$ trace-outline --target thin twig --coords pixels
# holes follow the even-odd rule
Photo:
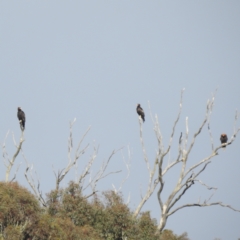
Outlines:
[[[220,206],[229,208],[233,210],[234,211],[240,212],[240,210],[234,208],[230,205],[224,204],[222,202],[218,202],[206,203],[206,202],[201,204],[199,203],[192,203],[183,205],[177,208],[171,212],[167,214],[169,216],[173,214],[179,210],[186,207],[192,207],[196,206],[200,207],[204,207],[216,205],[220,205]]]

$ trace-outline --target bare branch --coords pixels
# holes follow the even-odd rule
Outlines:
[[[236,209],[229,205],[224,204],[221,202],[217,202],[207,203],[205,202],[201,204],[199,203],[192,203],[183,205],[177,208],[171,212],[167,214],[169,216],[173,214],[179,210],[186,207],[192,207],[196,206],[201,207],[205,207],[209,206],[218,205],[220,206],[229,208],[233,210],[234,211],[240,212],[240,210]]]
[[[89,174],[89,171],[93,163],[97,156],[98,150],[99,149],[94,147],[94,151],[91,157],[90,156],[90,160],[89,160],[84,172],[82,173],[77,182],[79,184],[81,184],[83,179]]]
[[[215,187],[211,187],[202,182],[201,180],[196,179],[194,180],[198,182],[203,186],[204,186],[209,190],[213,190],[211,189],[217,190],[217,188]]]
[[[22,163],[21,161],[20,164],[19,163],[13,177],[10,182],[13,182],[16,178],[17,173]]]
[[[86,146],[81,150],[80,151],[81,144],[89,131],[91,127],[88,128],[81,139],[75,152],[75,156],[73,160],[72,161],[71,155],[73,147],[73,143],[72,130],[73,126],[76,121],[76,117],[71,123],[70,121],[70,133],[68,141],[68,165],[63,169],[59,171],[58,170],[58,174],[55,174],[56,180],[56,190],[60,189],[59,188],[60,183],[71,169],[77,162],[77,161],[81,155],[83,155],[88,148],[89,146],[89,144]],[[93,161],[95,157],[90,161],[88,168],[89,166],[90,168],[92,161]],[[86,175],[88,172],[87,170]]]
[[[179,140],[178,155],[177,159],[175,159],[177,160],[169,164],[168,165],[164,170],[163,172],[162,170],[162,176],[164,176],[168,170],[178,163],[179,163],[181,159],[180,158],[183,154],[182,147],[181,149],[182,141],[182,132],[181,132]]]
[[[8,131],[5,137],[4,141],[2,145],[2,149],[3,155],[4,164],[7,168],[9,161],[10,163],[10,158],[6,149],[6,141],[9,134],[9,131]]]
[[[125,164],[127,170],[127,174],[126,176],[122,181],[120,186],[118,190],[119,191],[121,190],[124,183],[126,182],[130,175],[131,158],[131,154],[129,146],[128,147],[128,161],[125,160],[123,153],[122,154],[123,160]]]
[[[236,128],[238,117],[239,119],[240,113],[240,112],[237,111],[237,108],[235,114],[234,127],[234,133],[237,132],[237,128]]]
[[[204,159],[198,163],[194,165],[195,166],[189,168],[189,170],[187,170],[182,179],[186,177],[189,173],[190,172],[194,169],[201,165],[201,164],[205,163],[204,167],[196,174],[189,180],[194,181],[205,169],[209,163],[212,163],[209,160],[216,155],[217,155],[217,150],[221,148],[221,146],[217,148],[216,149],[209,157],[208,157]],[[174,206],[177,201],[181,199],[181,198],[185,193],[192,185],[195,182],[191,182],[191,184],[189,185],[187,185],[187,182],[190,181],[188,180],[178,188],[176,187],[174,191],[170,196],[168,200],[169,204],[172,201],[173,197],[178,191],[184,187],[184,188],[181,194],[177,197],[175,199],[169,206],[167,209],[168,212],[173,206]],[[234,140],[234,138],[232,138],[230,142],[225,145],[231,144]],[[211,199],[215,192],[209,197],[208,201]],[[201,181],[197,180],[198,181],[201,183]],[[238,133],[238,130],[237,131]]]
[[[113,183],[112,186],[114,190],[115,193],[119,192],[118,191]]]
[[[185,193],[194,183],[196,181],[200,182],[201,184],[206,186],[208,185],[203,184],[200,180],[196,180],[197,177],[204,171],[208,164],[210,164],[210,162],[206,162],[208,163],[205,163],[204,167],[196,174],[192,173],[191,175],[179,189],[176,193],[180,191],[183,187],[184,188],[182,192],[179,195],[179,196],[174,199],[174,200],[169,206],[167,210],[169,213],[169,211],[176,203],[176,202],[180,200],[181,198]],[[208,199],[209,201],[213,195]],[[209,189],[210,191],[210,188],[207,189]],[[212,187],[211,190],[212,188],[213,189]]]
[[[185,139],[184,149],[186,152],[187,148],[188,139],[189,133],[188,122],[188,118],[187,116],[185,122],[186,120],[186,131],[185,136],[186,134]]]
[[[158,152],[159,157],[164,151],[164,148],[162,140],[162,135],[160,129],[158,118],[157,114],[156,116],[155,114],[155,119],[154,130],[158,143],[158,148],[159,154]]]
[[[38,186],[36,187],[34,180],[34,179],[31,172],[33,168],[33,166],[30,169],[30,166],[27,166],[26,171],[25,169],[25,174],[24,174],[26,179],[34,193],[37,198],[41,204],[45,207],[47,206],[47,205],[42,195],[42,192],[40,190],[40,183],[38,179],[37,178],[38,182]],[[28,174],[29,168],[30,170],[30,177],[29,179]]]
[[[146,163],[149,175],[148,187],[146,192],[144,196],[142,196],[141,202],[140,202],[133,215],[135,216],[133,217],[137,217],[143,206],[150,197],[154,191],[159,181],[159,179],[155,180],[154,184],[153,182],[153,178],[155,174],[157,168],[158,162],[158,160],[160,156],[160,149],[157,153],[154,164],[153,169],[150,168],[150,166],[149,161],[147,156],[143,139],[142,128],[142,123],[140,119],[139,118],[140,130],[140,139],[142,146],[143,153],[144,155],[144,159]],[[158,144],[159,148],[163,149],[162,140],[159,126],[157,116],[155,116],[155,125],[154,130],[158,140]]]
[[[71,159],[71,154],[73,146],[73,142],[72,131],[73,126],[76,121],[76,118],[73,118],[75,119],[71,122],[70,123],[70,135],[68,141],[68,159],[70,164],[72,160]]]
[[[236,137],[240,130],[240,128],[236,130],[231,138],[232,139],[228,142],[224,144],[222,144],[216,148],[214,150],[209,156],[205,158],[201,161],[189,168],[186,172],[184,176],[184,177],[191,172],[191,171],[199,166],[204,163],[208,161],[217,155],[218,155],[218,150],[222,148],[223,146],[227,146],[233,143]]]
[[[112,158],[118,151],[122,150],[122,148],[115,150],[113,150],[113,151],[110,155],[107,161],[105,162],[107,163],[103,162],[101,169],[97,172],[93,178],[89,183],[84,189],[85,189],[89,186],[91,186],[92,190],[92,192],[96,192],[96,186],[97,182],[111,174],[115,174],[121,172],[121,170],[113,172],[107,173],[105,176],[104,174]]]
[[[123,172],[121,171],[123,170],[120,170],[116,171],[110,172],[102,176],[98,179],[98,181],[112,174]]]
[[[182,109],[183,94],[185,90],[185,88],[183,88],[181,92],[180,103],[178,115],[173,125],[172,131],[168,147],[167,149],[163,155],[163,157],[167,154],[168,154],[169,151],[171,147],[173,138],[175,133],[175,129],[178,122],[179,121]]]
[[[43,197],[42,191],[40,189],[40,182],[36,172],[35,170],[35,174],[37,178],[37,183],[38,181],[37,187],[36,187],[34,179],[32,174],[33,166],[33,164],[31,167],[27,160],[26,156],[24,154],[23,150],[21,150],[22,155],[25,161],[27,166],[25,171],[24,175],[29,185],[33,191],[39,202],[45,207],[47,206],[45,201]],[[30,178],[29,176],[30,174]]]
[[[142,123],[143,123],[141,119],[141,116],[139,116],[140,133],[140,139],[142,146],[143,153],[145,162],[146,162],[147,168],[150,174],[150,172],[151,172],[149,163],[148,158],[147,156],[145,147],[143,139]]]
[[[128,161],[126,161],[124,156],[123,151],[121,151],[122,155],[122,158],[125,164],[127,170],[127,174],[125,178],[122,181],[119,188],[117,190],[116,188],[112,183],[112,185],[114,189],[115,194],[116,193],[119,192],[122,188],[123,184],[126,182],[130,175],[130,166],[131,154],[129,146],[128,147]]]
[[[214,149],[214,142],[210,127],[210,119],[212,111],[211,110],[213,109],[210,109],[210,110],[207,121],[209,136],[210,136],[210,140],[212,149],[213,152]],[[213,101],[215,98],[215,96],[218,89],[216,89],[216,90],[212,97]]]
[[[208,119],[208,130],[210,138],[212,151],[214,151],[214,143],[213,138],[210,127],[210,122]]]
[[[208,162],[206,162],[203,167],[203,168],[199,170],[199,172],[194,176],[194,180],[196,178],[206,169],[207,165],[211,163],[210,161]]]
[[[169,211],[181,198],[185,193],[194,183],[194,178],[192,176],[194,175],[192,174],[187,180],[175,193],[175,194],[181,190],[183,188],[184,188],[181,193],[177,196],[171,204],[170,205],[170,201],[169,204],[167,205],[169,205],[167,209],[167,212],[169,212]]]
[[[177,117],[173,125],[172,132],[170,138],[169,144],[167,149],[164,153],[164,150],[161,147],[161,152],[163,152],[163,153],[160,158],[160,153],[159,155],[160,159],[159,166],[158,178],[160,183],[160,187],[157,194],[159,203],[162,211],[163,211],[164,206],[161,199],[161,193],[163,189],[164,185],[163,178],[163,174],[164,174],[172,167],[179,162],[179,161],[181,154],[181,148],[182,136],[182,132],[179,139],[179,154],[177,159],[178,160],[169,165],[168,166],[165,170],[165,172],[162,172],[162,166],[164,157],[168,154],[170,150],[172,145],[172,141],[175,133],[175,129],[178,122],[179,121],[182,110],[182,106],[183,94],[185,89],[182,89],[181,93],[179,111]],[[157,131],[160,132],[160,129]],[[159,129],[159,126],[158,127]]]
[[[157,196],[162,210],[163,208],[163,204],[160,195],[162,191],[164,186],[162,166],[164,157],[169,153],[172,145],[172,141],[175,133],[176,126],[180,118],[181,113],[182,109],[182,104],[183,94],[185,89],[184,88],[181,92],[180,103],[179,111],[176,119],[173,126],[172,132],[170,138],[168,147],[166,151],[164,151],[163,141],[162,140],[162,136],[157,115],[155,116],[154,129],[155,134],[158,141],[158,149],[155,160],[154,165],[152,170],[151,170],[148,158],[146,152],[142,135],[142,123],[139,119],[140,129],[140,139],[144,156],[144,159],[147,165],[147,168],[149,173],[149,177],[148,188],[145,195],[142,199],[140,203],[134,213],[134,216],[137,216],[145,203],[149,198],[152,194],[159,182],[160,182],[160,190],[159,188]],[[181,150],[177,161],[169,165],[164,173],[177,163],[179,162],[180,154],[181,156]],[[153,183],[153,178],[155,174],[157,167],[158,164],[158,177]],[[179,146],[181,146],[182,136],[181,134],[179,141]],[[153,121],[152,113],[151,115],[152,121]],[[150,103],[149,105],[149,110],[150,108]],[[151,109],[150,112],[151,113]]]
[[[151,109],[150,101],[148,101],[148,105],[151,119],[153,124],[154,124],[154,120]]]
[[[193,139],[187,152],[185,161],[187,160],[188,156],[191,151],[196,139],[196,138],[201,132],[203,128],[206,123],[208,118],[209,108],[211,104],[211,102],[208,102],[206,110],[206,115],[200,127],[196,133],[194,135]]]
[[[143,196],[141,201],[135,211],[133,215],[135,217],[137,217],[143,206],[151,196],[155,189],[158,183],[158,181],[155,181],[151,187],[152,188],[148,188],[148,190],[147,190],[145,195]]]
[[[85,199],[89,198],[98,192],[97,190],[96,192],[92,192],[92,193],[84,197],[87,198]]]
[[[178,145],[178,154],[176,160],[172,162],[168,162],[164,170],[162,166],[164,158],[168,153],[170,157],[170,151],[175,131],[176,126],[180,117],[182,105],[182,95],[181,93],[180,107],[178,115],[173,125],[172,132],[170,139],[169,144],[165,151],[163,146],[162,137],[158,121],[157,116],[155,118],[154,129],[158,143],[158,151],[157,155],[158,167],[158,178],[154,181],[160,184],[157,194],[158,199],[161,210],[160,222],[158,227],[158,231],[162,231],[166,224],[168,217],[175,212],[180,209],[187,206],[208,206],[208,203],[211,199],[216,192],[217,188],[209,187],[204,183],[197,179],[203,171],[205,171],[207,166],[211,163],[212,158],[218,155],[219,149],[220,149],[229,145],[232,144],[240,130],[240,128],[237,129],[236,126],[237,121],[240,114],[236,111],[235,117],[234,130],[233,136],[232,136],[230,141],[219,146],[214,149],[214,142],[210,126],[210,120],[214,104],[215,98],[215,92],[211,99],[207,101],[205,116],[198,129],[194,134],[189,146],[188,145],[189,132],[188,121],[188,117],[186,117],[186,130],[184,138],[181,133],[179,138]],[[197,138],[203,129],[207,123],[209,133],[212,151],[209,155],[195,164],[186,169],[186,164],[189,155],[192,150]],[[176,209],[171,212],[170,211],[175,205],[195,182],[197,182],[204,186],[208,189],[213,191],[208,199],[202,204],[198,203],[190,205],[186,204]],[[164,204],[162,201],[161,196],[164,186],[163,176],[173,167],[179,163],[181,163],[181,167],[180,174],[177,181],[176,185],[171,193]],[[231,206],[222,204],[220,201],[216,203],[209,203],[211,205],[219,205],[233,209]],[[197,171],[197,173],[193,174],[193,170]],[[191,176],[188,175],[192,172]]]
[[[187,150],[186,156],[184,153],[183,155],[183,159],[182,166],[179,178],[177,183],[176,186],[173,191],[170,195],[166,203],[167,207],[166,208],[167,213],[184,194],[189,188],[192,184],[188,185],[186,183],[182,184],[181,184],[183,180],[187,175],[190,171],[192,171],[195,167],[190,168],[185,174],[186,163],[188,156],[195,142],[196,137],[199,135],[208,118],[209,114],[209,112],[211,112],[213,106],[214,98],[212,98],[212,100],[207,102],[206,116],[197,132],[195,133],[191,144],[188,151]],[[181,194],[173,200],[177,193],[186,185],[186,186],[183,190]],[[206,164],[203,169],[199,171],[199,173],[194,177],[196,177],[206,168],[207,164]],[[186,118],[186,132],[188,132],[188,123]],[[216,155],[213,155],[208,158],[207,159],[206,161],[212,158],[212,157]],[[197,165],[195,166],[199,166],[200,164],[195,164]],[[204,160],[201,164],[203,163],[205,162]],[[185,141],[185,145],[186,147],[186,143]]]
[[[12,132],[13,138],[13,140],[15,145],[17,149],[12,158],[10,158],[7,152],[6,147],[6,140],[9,134],[9,130],[7,133],[5,137],[4,141],[2,145],[2,149],[3,153],[4,164],[6,167],[7,168],[6,171],[5,181],[8,182],[9,180],[9,176],[15,161],[22,147],[22,145],[24,141],[24,133],[22,129],[21,136],[19,142],[19,144],[17,145],[14,138],[14,134]],[[13,181],[15,179],[17,172],[19,168],[19,165],[12,180],[10,181]]]
[[[213,192],[210,196],[206,201],[207,202],[209,202],[214,195],[216,193],[217,189],[216,187],[211,187],[207,185],[200,180],[196,179],[195,182],[199,182],[201,185],[205,187],[209,190],[213,190]]]
[[[214,100],[214,95],[211,100],[208,100],[207,104],[205,117],[200,127],[196,133],[194,135],[191,143],[189,148],[187,152],[184,160],[187,161],[189,153],[190,153],[192,149],[195,142],[196,138],[201,132],[203,128],[207,121],[208,120],[213,108]],[[186,118],[186,132],[188,132],[188,123]]]
[[[126,202],[126,205],[129,205],[131,197],[131,194],[129,192],[128,198]]]

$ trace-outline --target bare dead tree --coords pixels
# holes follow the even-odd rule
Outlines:
[[[210,126],[210,118],[212,113],[215,97],[214,93],[207,103],[205,116],[200,126],[193,136],[192,140],[189,140],[188,116],[186,119],[185,134],[180,134],[178,145],[178,153],[176,159],[170,163],[164,164],[167,155],[169,154],[172,147],[173,138],[175,137],[175,130],[180,118],[182,109],[182,103],[184,88],[181,93],[179,112],[173,126],[168,146],[165,149],[163,142],[163,137],[161,132],[157,114],[153,120],[154,126],[154,130],[158,144],[158,148],[154,162],[154,166],[151,170],[149,166],[149,160],[145,148],[142,135],[142,123],[140,120],[140,139],[142,146],[144,159],[146,163],[149,174],[149,181],[148,188],[145,195],[135,211],[134,215],[137,216],[142,207],[151,195],[157,186],[159,186],[157,193],[157,198],[161,209],[160,220],[158,227],[158,232],[162,232],[166,225],[168,217],[172,215],[179,210],[188,207],[198,206],[203,207],[217,205],[229,208],[235,211],[240,211],[229,205],[220,202],[211,202],[211,199],[217,189],[216,187],[210,187],[199,179],[200,174],[204,172],[215,156],[219,155],[219,149],[233,143],[240,129],[236,127],[237,122],[239,115],[237,111],[235,117],[234,132],[229,142],[220,145],[214,148],[214,142]],[[197,163],[187,168],[186,164],[189,160],[189,156],[194,146],[196,139],[199,135],[205,126],[207,124],[210,139],[212,152]],[[199,201],[194,203],[187,203],[175,208],[175,205],[195,183],[203,186],[212,191],[212,193],[209,198],[203,201]],[[178,179],[175,186],[165,202],[162,199],[162,193],[164,189],[164,182],[163,178],[165,174],[167,174],[170,169],[177,165],[181,165],[181,168]],[[153,182],[153,178],[157,168],[158,169],[157,177]],[[188,143],[190,144],[188,148]]]
[[[7,133],[5,137],[4,141],[2,145],[3,156],[4,164],[6,167],[5,181],[8,182],[9,182],[9,179],[10,173],[17,157],[22,147],[22,145],[24,141],[24,131],[21,127],[21,134],[20,139],[18,144],[16,143],[15,138],[13,132],[12,135],[14,144],[16,148],[16,152],[14,153],[12,157],[9,156],[7,151],[6,148],[6,141],[8,137],[9,133],[9,130]],[[18,171],[20,165],[18,165],[18,166],[15,173],[13,178],[10,180],[13,181],[16,177],[16,175]]]
[[[160,181],[162,188],[163,186],[163,182],[162,178],[158,178],[154,180],[154,178],[157,168],[161,173],[163,169],[158,167],[163,164],[163,158],[169,153],[175,131],[176,126],[180,118],[181,113],[182,109],[182,101],[184,90],[184,88],[181,92],[180,106],[178,114],[176,119],[174,123],[172,131],[168,148],[167,148],[165,152],[164,149],[162,141],[162,136],[160,131],[160,127],[158,121],[155,122],[152,115],[149,103],[149,107],[151,115],[151,118],[154,124],[154,131],[156,135],[156,137],[158,141],[158,150],[156,151],[156,155],[153,167],[151,169],[148,156],[147,156],[144,142],[143,137],[142,122],[140,118],[139,117],[140,131],[140,140],[142,147],[144,158],[147,168],[149,175],[148,186],[147,190],[145,194],[142,198],[139,204],[134,213],[134,217],[137,217],[141,210],[143,206],[151,196],[156,188],[156,187]],[[169,164],[169,169],[176,164],[179,160],[179,157],[178,160],[174,163],[170,165]],[[163,157],[161,158],[160,156],[162,153]],[[180,140],[182,136],[180,136],[179,142]],[[156,118],[157,120],[157,115]]]
[[[160,160],[158,178],[160,182],[160,187],[157,194],[161,210],[161,214],[160,221],[158,229],[161,233],[166,224],[168,217],[170,216],[179,210],[188,207],[196,206],[203,207],[217,205],[224,207],[227,207],[235,211],[240,211],[230,206],[221,202],[212,202],[210,201],[215,192],[217,188],[210,187],[205,184],[201,181],[198,178],[202,172],[206,170],[208,164],[210,164],[212,159],[219,154],[218,151],[224,146],[232,144],[240,130],[240,128],[236,129],[236,124],[238,116],[238,113],[236,113],[235,120],[235,124],[233,136],[232,136],[230,141],[215,148],[214,149],[213,139],[210,128],[210,118],[214,104],[215,96],[213,95],[211,99],[207,102],[205,118],[203,119],[202,123],[197,131],[194,135],[190,143],[189,149],[188,147],[187,149],[189,131],[188,128],[188,118],[186,118],[186,132],[184,138],[179,139],[179,145],[178,149],[179,153],[177,159],[169,165],[162,171],[162,165],[165,154],[160,154]],[[186,169],[186,164],[189,159],[189,155],[193,148],[196,139],[199,135],[204,127],[208,122],[208,129],[211,141],[212,151],[209,155],[197,163],[193,165]],[[175,205],[195,182],[197,182],[204,186],[208,189],[214,191],[208,199],[201,202],[201,201],[194,203],[183,204],[182,206],[177,207],[173,209]],[[176,184],[172,192],[167,199],[165,203],[162,202],[161,194],[164,186],[163,177],[173,165],[181,163],[181,168],[180,175]],[[170,143],[174,134],[174,127],[173,129],[172,137],[171,136]],[[172,144],[169,144],[168,149],[170,150]],[[157,117],[155,122],[158,122]]]

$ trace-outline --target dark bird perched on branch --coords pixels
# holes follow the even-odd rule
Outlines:
[[[145,115],[143,110],[140,105],[141,104],[138,104],[136,110],[139,116],[141,116],[141,117],[144,123],[145,120]]]
[[[227,135],[225,134],[221,134],[220,138],[221,144],[227,143],[228,139]],[[224,149],[226,146],[223,146]]]
[[[21,129],[24,130],[25,128],[25,120],[26,122],[25,114],[20,107],[18,107],[18,111],[17,116],[18,117]]]

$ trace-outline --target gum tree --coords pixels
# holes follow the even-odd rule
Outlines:
[[[192,137],[192,139],[189,135],[188,116],[185,120],[185,133],[181,133],[180,136],[176,136],[176,127],[179,122],[182,110],[182,104],[184,88],[181,93],[179,111],[173,125],[171,135],[169,140],[169,144],[165,147],[163,143],[163,138],[157,114],[154,118],[151,113],[152,121],[154,125],[154,130],[157,142],[157,149],[153,167],[151,169],[149,158],[147,155],[143,138],[142,121],[139,116],[140,132],[140,140],[142,147],[144,160],[146,164],[149,175],[148,186],[146,192],[134,213],[135,218],[139,214],[144,204],[146,203],[153,193],[156,188],[157,190],[157,199],[161,209],[160,220],[158,227],[158,232],[162,232],[166,225],[168,218],[169,217],[181,209],[188,207],[195,207],[193,206],[204,207],[218,205],[222,207],[226,207],[234,211],[240,211],[229,205],[225,204],[220,201],[215,202],[211,201],[212,197],[217,189],[209,186],[200,180],[199,177],[203,172],[207,170],[207,167],[218,154],[220,149],[233,143],[240,129],[236,127],[239,114],[236,110],[235,116],[234,131],[228,142],[214,147],[214,140],[211,132],[210,123],[210,117],[214,106],[215,94],[207,102],[205,115],[199,127]],[[204,127],[208,129],[211,145],[211,153],[209,154],[198,162],[189,166],[191,159],[189,156],[195,146],[195,142],[201,133]],[[186,203],[180,206],[176,206],[179,201],[195,183],[200,184],[209,190],[213,190],[213,192],[209,198],[201,202],[201,201],[190,203]],[[164,176],[168,174],[170,169],[177,166],[180,166],[179,176],[175,185],[164,202],[162,195],[165,189]],[[172,149],[173,138],[178,138],[177,158],[174,161],[166,163],[167,157]]]

